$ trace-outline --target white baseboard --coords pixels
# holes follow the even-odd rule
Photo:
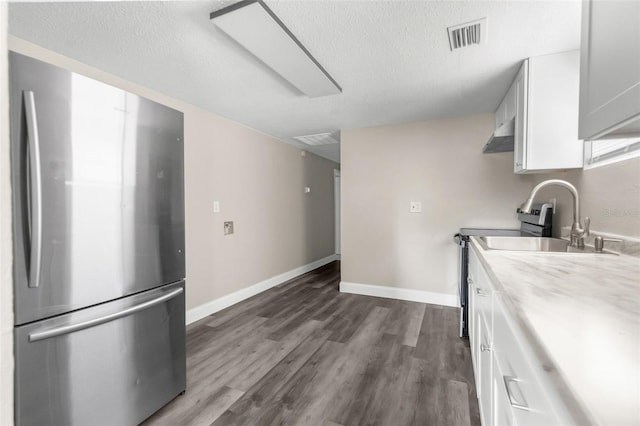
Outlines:
[[[382,286],[340,281],[340,291],[346,293],[371,296],[423,303],[432,304],[455,307],[459,306],[457,295],[430,292],[418,290]]]
[[[205,317],[251,297],[300,275],[315,269],[336,260],[336,255],[332,255],[289,271],[237,291],[222,297],[213,300],[186,311],[186,324],[188,325]]]

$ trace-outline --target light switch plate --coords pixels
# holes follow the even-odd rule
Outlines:
[[[216,213],[220,213],[220,202],[218,201],[214,201],[213,204],[213,212]]]
[[[422,211],[422,209],[421,202],[415,201],[411,201],[410,204],[410,213],[421,213]]]

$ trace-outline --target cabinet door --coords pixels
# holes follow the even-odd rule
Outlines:
[[[580,71],[580,105],[579,138],[584,139],[594,139],[622,127],[618,132],[640,134],[640,1],[585,1],[583,5],[581,58]]]
[[[514,146],[514,172],[518,173],[527,168],[526,167],[527,133],[528,119],[528,67],[529,61],[525,60],[514,82],[515,88],[515,113]]]
[[[529,58],[527,85],[527,107],[526,154],[525,167],[528,172],[569,168],[581,168],[583,164],[583,141],[578,139],[579,63],[579,50],[571,51]]]
[[[477,384],[481,419],[483,425],[492,425],[492,364],[491,341],[490,330],[484,318],[480,315],[479,320],[478,353],[479,379]]]
[[[468,314],[469,326],[468,325],[470,345],[472,356],[472,361],[474,372],[477,372],[477,353],[476,349],[478,332],[477,329],[477,312],[476,305],[477,301],[476,292],[476,285],[478,265],[478,260],[477,255],[472,247],[469,245],[468,252],[469,257],[468,262],[468,276],[467,280],[468,286],[468,306],[469,310]]]
[[[477,365],[477,352],[476,348],[478,331],[477,330],[478,323],[476,315],[477,315],[475,307],[476,301],[475,284],[471,276],[469,276],[468,283],[468,309],[469,307],[468,317],[469,325],[468,323],[469,340],[471,352],[473,370],[477,377],[478,368]]]

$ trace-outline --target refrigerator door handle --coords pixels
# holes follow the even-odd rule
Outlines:
[[[156,298],[114,313],[93,319],[81,322],[75,324],[67,325],[43,331],[35,332],[29,334],[29,342],[35,342],[46,339],[55,337],[93,327],[131,315],[165,302],[183,293],[183,288],[179,288],[174,290]]]
[[[31,237],[30,246],[30,267],[29,272],[28,287],[35,288],[40,286],[42,248],[42,186],[40,144],[38,132],[34,92],[32,91],[23,91],[25,107],[28,143],[29,150],[30,210],[29,208]]]

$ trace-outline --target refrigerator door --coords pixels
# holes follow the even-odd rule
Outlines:
[[[125,298],[50,319],[15,328],[16,382],[16,425],[136,425],[184,390],[186,386],[184,282],[179,282]]]
[[[14,218],[15,324],[22,324],[93,305],[184,279],[183,116],[180,112],[75,73],[11,52],[10,56],[11,154]]]

